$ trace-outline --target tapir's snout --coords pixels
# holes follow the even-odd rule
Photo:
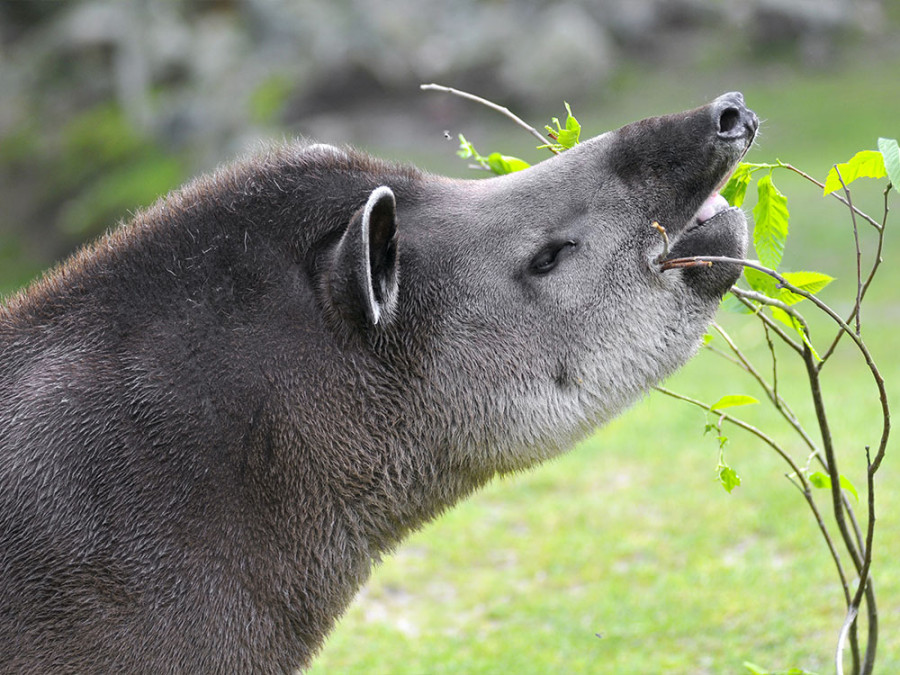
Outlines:
[[[748,143],[754,138],[759,126],[759,119],[753,111],[746,107],[743,96],[740,92],[729,92],[717,98],[711,106],[717,127],[717,137],[725,141],[745,139]]]

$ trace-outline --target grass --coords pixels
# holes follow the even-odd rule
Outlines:
[[[537,673],[560,672],[625,673],[741,673],[746,660],[774,669],[797,667],[820,673],[831,672],[837,633],[843,619],[843,600],[831,560],[802,498],[783,476],[788,468],[767,448],[741,432],[728,431],[727,460],[741,476],[744,484],[729,495],[714,480],[718,451],[714,438],[701,436],[706,416],[699,410],[653,394],[569,454],[530,473],[499,480],[411,538],[376,569],[371,582],[348,611],[317,661],[312,673]],[[900,95],[891,83],[898,63],[893,62],[803,78],[745,72],[747,101],[767,119],[762,142],[749,161],[789,160],[823,179],[832,162],[845,160],[858,149],[873,148],[878,135],[897,136],[896,116]],[[795,177],[777,175],[776,181],[789,196],[793,219],[785,269],[817,269],[840,277],[823,295],[837,307],[848,307],[853,295],[852,233],[845,213]],[[877,443],[877,401],[867,372],[853,352],[844,348],[828,366],[825,387],[843,470],[865,496],[863,445]],[[879,672],[900,672],[900,497],[891,488],[900,476],[890,453],[877,479],[878,529],[874,578],[880,603]],[[892,359],[898,307],[894,290],[899,282],[897,237],[887,239],[886,264],[864,314],[864,333],[882,367],[894,406],[900,399],[900,364]],[[700,95],[675,74],[641,74],[650,83],[603,110],[612,126],[660,110],[679,108],[679,99]],[[713,354],[701,354],[668,384],[710,401],[726,393],[759,394],[752,383],[725,369]],[[723,317],[731,332],[761,364],[766,363],[764,343],[754,324],[737,317]],[[811,429],[815,426],[801,371],[784,370],[780,382]],[[747,418],[786,439],[771,411],[762,405],[746,409]],[[880,215],[880,191],[856,191],[874,216]],[[803,464],[806,456],[795,441],[785,440]],[[818,501],[826,511],[828,496],[823,491]],[[715,93],[733,88],[715,83]]]

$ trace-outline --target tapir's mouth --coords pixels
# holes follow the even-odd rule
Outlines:
[[[752,145],[756,129],[749,136],[739,157],[735,160],[708,197],[703,202],[695,213],[690,217],[677,240],[676,248],[680,255],[715,255],[722,252],[711,250],[706,250],[712,242],[716,241],[715,231],[719,229],[728,230],[728,214],[739,214],[742,219],[743,215],[739,208],[731,206],[720,192],[728,182],[734,171],[746,155]],[[667,258],[673,258],[674,249]]]
[[[688,236],[691,231],[697,228],[708,224],[721,214],[729,210],[739,210],[734,207],[730,206],[726,199],[716,190],[706,199],[693,217],[689,221],[684,231],[684,236]]]
[[[683,228],[673,238],[671,247],[656,259],[656,263],[662,263],[662,270],[667,269],[665,261],[692,256],[731,256],[743,251],[746,240],[746,224],[745,217],[741,209],[731,206],[719,191],[727,182],[732,172],[728,171],[722,180],[687,221]],[[733,166],[737,166],[739,159]]]
[[[739,210],[735,207],[732,207],[720,193],[730,179],[736,169],[749,151],[756,135],[756,128],[748,139],[740,156],[732,165],[730,170],[726,172],[719,183],[688,222],[684,231],[686,235],[691,230],[697,227],[702,226],[711,221],[720,214],[729,210]]]

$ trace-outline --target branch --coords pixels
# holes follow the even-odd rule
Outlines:
[[[808,346],[804,351],[804,363],[806,368],[816,416],[822,438],[823,449],[827,463],[827,468],[831,481],[832,508],[838,529],[844,541],[845,546],[851,557],[858,572],[863,568],[863,553],[859,550],[846,522],[840,475],[838,468],[833,440],[821,390],[819,374],[811,351]]]
[[[542,144],[546,145],[547,139],[536,129],[510,111],[507,107],[501,106],[483,98],[470,93],[449,87],[432,83],[419,85],[421,90],[437,91],[447,93],[479,103],[502,114],[512,121],[518,126],[536,137]],[[556,150],[548,146],[548,149],[555,154],[559,154]]]
[[[803,440],[812,453],[821,459],[821,453],[796,416],[793,411],[787,403],[756,369],[724,329],[716,323],[713,323],[713,327],[720,335],[738,359],[744,370],[750,374],[763,390],[770,401],[785,420],[797,433]]]
[[[836,192],[831,192],[829,195],[851,208],[854,212],[865,220],[877,230],[882,231],[883,226],[866,214],[852,206],[846,199]],[[825,185],[801,170],[794,166],[786,163],[778,162],[777,166],[787,169],[796,173],[807,180],[816,185],[824,191]]]
[[[834,169],[845,193],[850,212],[853,229],[856,257],[856,269],[857,291],[856,300],[852,314],[855,315],[856,322],[855,324],[856,334],[859,336],[861,331],[860,318],[862,295],[861,258],[861,253],[859,241],[859,236],[855,210],[852,205],[852,200],[850,192],[843,178],[837,165],[834,165]]]
[[[889,206],[888,197],[891,190],[890,184],[884,191],[884,208],[882,221],[877,242],[877,247],[873,262],[872,267],[859,295],[859,303],[861,303],[865,296],[881,263],[883,262],[882,254],[883,250],[885,228],[889,211]],[[839,331],[835,337],[832,343],[822,356],[823,362],[827,361],[836,348],[840,340],[843,335],[843,331]],[[853,311],[847,319],[848,324],[852,320],[858,311],[858,306],[855,306]]]
[[[849,584],[836,548],[812,495],[812,490],[804,472],[799,468],[791,457],[770,437],[759,429],[740,419],[718,411],[714,411],[720,418],[754,435],[774,450],[791,468],[801,485],[798,486],[813,514],[836,568],[844,592],[845,602],[849,605],[851,601]],[[703,409],[708,412],[714,412],[710,406],[698,400],[657,385],[653,389],[672,398],[686,402]]]
[[[756,294],[750,291],[745,291],[735,286],[729,290],[734,295],[747,307],[751,309],[767,328],[773,331],[793,350],[799,355],[802,355],[802,346],[787,334],[778,323],[765,314],[761,312],[759,307],[753,304],[751,300],[755,300]]]

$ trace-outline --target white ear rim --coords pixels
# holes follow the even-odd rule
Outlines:
[[[369,225],[372,212],[377,204],[384,198],[389,198],[393,208],[396,208],[396,201],[394,193],[388,186],[383,185],[372,191],[365,205],[362,218],[361,232],[364,254],[364,268],[366,292],[368,296],[366,306],[368,317],[374,326],[378,324],[382,313],[381,306],[375,297],[371,269],[371,262],[369,244]]]

